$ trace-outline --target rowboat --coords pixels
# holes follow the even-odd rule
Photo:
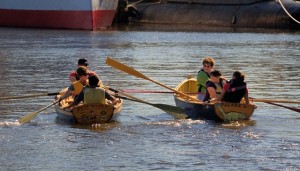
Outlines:
[[[185,96],[181,94],[176,93],[174,96],[176,106],[183,108],[190,119],[204,119],[218,121],[229,121],[248,120],[252,115],[254,111],[255,107],[254,105],[248,105],[244,103],[236,103],[220,102],[213,104],[204,103],[200,101],[193,100],[188,97],[198,98],[198,94],[197,81],[195,78],[188,78],[180,83],[175,89],[177,91],[182,92],[189,95]]]
[[[71,123],[88,124],[102,123],[106,123],[113,119],[114,118],[121,112],[122,106],[122,100],[120,100],[117,104],[113,105],[109,104],[84,104],[82,103],[77,106],[76,106],[71,110],[65,110],[62,108],[73,102],[73,98],[72,97],[68,97],[60,102],[60,103],[55,104],[55,109],[58,116],[58,119],[67,122]],[[66,92],[67,88],[65,88],[55,97],[55,101],[61,97]]]
[[[115,15],[118,4],[118,0],[0,0],[0,26],[21,27],[53,28],[72,29],[76,29],[93,30],[105,28],[111,26]]]

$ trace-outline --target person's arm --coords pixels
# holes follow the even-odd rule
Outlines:
[[[223,98],[225,94],[229,87],[229,83],[226,83],[223,88],[221,93],[217,99],[218,101],[222,101]]]
[[[69,76],[69,79],[72,84],[73,82],[77,81],[76,76],[76,72],[74,71],[72,71]]]
[[[59,98],[59,102],[60,101],[67,98],[72,95],[72,92],[74,92],[74,86],[71,84],[68,88],[68,89],[64,95]]]
[[[84,97],[84,94],[82,90],[76,97],[73,102],[69,105],[63,108],[64,109],[68,109],[73,107],[77,105],[82,101],[83,101]]]
[[[248,91],[246,91],[246,94],[245,92],[244,97],[246,104],[250,104],[249,101]]]
[[[65,99],[72,95],[72,91],[71,91],[68,89],[63,96],[60,97],[59,100],[60,101]]]

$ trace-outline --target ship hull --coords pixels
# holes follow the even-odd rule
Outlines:
[[[111,26],[114,17],[118,2],[118,0],[50,0],[0,0],[0,26],[23,27],[52,28],[65,29],[77,29],[92,30],[105,28]]]

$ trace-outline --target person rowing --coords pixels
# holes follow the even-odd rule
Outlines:
[[[76,71],[76,75],[80,78],[78,80],[73,82],[68,88],[64,95],[59,98],[59,102],[60,101],[67,98],[72,95],[74,99],[74,97],[75,97],[82,91],[83,87],[87,85],[88,83],[88,79],[87,81],[88,75],[87,68],[83,66],[79,66]]]
[[[212,70],[214,71],[210,72],[210,78],[206,83],[206,88],[207,90],[205,96],[203,100],[204,102],[206,101],[213,102],[217,101],[217,99],[220,95],[222,91],[223,87],[226,83],[226,80],[222,77],[220,76],[222,75],[220,71],[218,70]]]
[[[87,68],[87,75],[88,77],[91,76],[95,75],[96,76],[99,78],[99,85],[103,85],[102,81],[98,75],[93,71],[89,70],[88,65],[89,67],[89,65],[88,61],[84,58],[80,58],[78,61],[77,67],[83,67]],[[76,71],[77,70],[74,70],[70,72],[69,77],[70,82],[72,83],[79,80],[79,76]]]
[[[77,105],[78,105],[82,100],[84,104],[115,104],[119,101],[118,100],[108,93],[106,91],[104,88],[98,86],[99,80],[100,79],[96,76],[95,75],[88,77],[89,83],[90,84],[83,88],[83,89],[70,105],[67,106],[62,109],[68,109],[73,107]]]

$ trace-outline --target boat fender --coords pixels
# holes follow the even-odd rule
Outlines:
[[[140,19],[141,16],[140,13],[135,6],[129,5],[127,7],[127,12],[129,17],[134,17],[132,18]]]

